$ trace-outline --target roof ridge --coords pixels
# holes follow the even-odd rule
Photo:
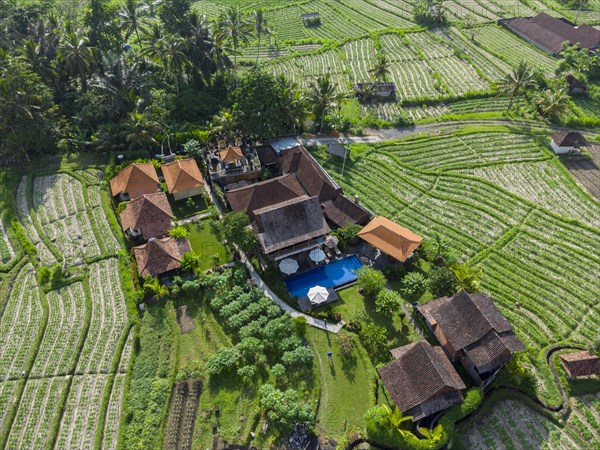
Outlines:
[[[174,217],[172,213],[170,213],[164,209],[157,203],[150,199],[154,197],[148,197],[151,195],[155,195],[165,194],[161,192],[158,193],[148,194],[144,194],[142,195],[143,201],[147,201],[156,208],[170,217]],[[140,209],[140,213],[143,209],[143,203],[141,208]]]

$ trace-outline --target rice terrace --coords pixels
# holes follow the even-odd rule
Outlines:
[[[0,2],[0,449],[288,449],[292,450],[411,449],[600,449],[600,0],[84,0],[8,0]]]

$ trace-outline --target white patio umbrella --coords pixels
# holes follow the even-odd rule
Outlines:
[[[313,261],[318,263],[324,260],[326,255],[325,254],[322,249],[313,249],[309,254],[309,258]]]
[[[339,239],[335,236],[328,236],[326,239],[324,245],[331,249],[332,249],[339,244]]]
[[[281,260],[279,264],[280,271],[288,275],[294,273],[298,270],[299,266],[298,262],[295,260],[291,258],[286,258],[282,260]]]
[[[309,300],[313,304],[320,304],[328,300],[329,296],[329,293],[325,287],[317,285],[309,290],[307,295]]]

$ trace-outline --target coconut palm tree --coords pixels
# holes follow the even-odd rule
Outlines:
[[[539,113],[545,118],[552,117],[556,117],[562,115],[568,107],[570,99],[564,90],[560,89],[555,91],[550,89],[541,92],[536,95],[535,100],[536,107]]]
[[[304,122],[308,116],[309,112],[309,100],[303,92],[294,84],[288,95],[288,102],[286,110],[289,122],[294,129],[300,132],[303,130]]]
[[[479,281],[483,273],[482,269],[471,265],[469,261],[449,267],[455,275],[458,281],[457,289],[464,289],[469,292],[477,292],[479,288]]]
[[[382,405],[386,413],[386,419],[388,423],[389,427],[398,430],[402,434],[406,436],[411,433],[409,431],[402,428],[403,424],[412,420],[412,416],[405,415],[395,406],[392,408],[385,404]]]
[[[165,70],[174,77],[177,95],[180,91],[180,79],[182,76],[184,69],[190,65],[186,52],[187,41],[179,35],[167,34],[162,39],[162,44],[159,48],[159,57]]]
[[[118,14],[120,18],[120,28],[125,34],[125,38],[128,39],[132,34],[136,35],[137,42],[141,50],[143,50],[143,46],[140,37],[140,31],[144,32],[148,30],[149,24],[148,9],[147,5],[141,3],[137,0],[125,0],[125,3]]]
[[[535,73],[525,61],[521,61],[517,68],[513,69],[512,73],[507,74],[505,78],[500,83],[500,88],[506,93],[510,94],[509,104],[507,110],[507,111],[511,109],[513,104],[514,98],[518,96],[522,91],[536,86],[536,82],[534,78]]]
[[[382,54],[378,56],[376,61],[372,68],[369,71],[371,74],[373,81],[377,81],[384,82],[386,81],[391,72],[389,60],[388,60],[386,54]]]
[[[153,135],[162,131],[164,128],[160,123],[148,117],[148,115],[138,111],[132,111],[129,115],[122,123],[122,130],[119,135],[122,138],[128,143],[130,149],[138,148],[146,146],[154,146],[158,144]]]
[[[214,62],[211,57],[211,55],[214,45],[212,30],[206,15],[202,15],[196,11],[192,11],[189,16],[190,20],[190,38],[191,42],[190,51],[190,59],[199,67],[201,72],[208,75],[214,68]]]
[[[317,80],[312,81],[309,86],[309,98],[316,112],[321,114],[319,131],[323,130],[325,116],[327,112],[339,99],[339,95],[336,94],[336,85],[331,81],[329,73],[326,74],[317,78]]]
[[[81,85],[83,91],[87,90],[87,76],[92,70],[94,63],[93,49],[89,45],[89,39],[78,30],[75,32],[71,32],[63,35],[58,50],[58,59],[62,61],[70,75],[79,77]]]
[[[253,11],[253,22],[254,32],[258,40],[257,53],[256,57],[255,66],[257,66],[260,52],[261,42],[261,38],[263,34],[269,36],[273,34],[269,26],[265,17],[262,9],[258,9]]]
[[[234,59],[233,64],[236,88],[238,86],[237,63],[237,55],[239,46],[248,42],[253,30],[252,25],[247,17],[245,17],[241,9],[236,6],[232,6],[217,20],[217,30],[218,28],[217,40],[227,42],[231,45],[231,49]]]
[[[212,132],[213,134],[218,135],[223,134],[229,139],[233,138],[238,126],[238,119],[234,113],[230,110],[224,110],[221,114],[214,117],[214,122]]]

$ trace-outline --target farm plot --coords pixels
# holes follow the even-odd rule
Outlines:
[[[68,257],[84,256],[89,257],[98,256],[101,252],[92,228],[86,209],[81,182],[67,175],[60,174],[35,178],[33,192],[33,206],[43,231],[57,247],[60,253]],[[81,254],[77,252],[80,248]]]
[[[102,398],[108,376],[99,374],[92,375],[77,375],[73,377],[68,397],[64,405],[64,409],[56,443],[56,448],[93,449],[96,427],[99,422]]]
[[[471,29],[465,32],[473,35],[475,44],[479,45],[501,58],[514,67],[518,66],[522,60],[536,68],[543,68],[547,74],[552,74],[557,66],[558,60],[520,39],[509,31],[502,28],[496,25],[488,25]]]
[[[115,236],[107,219],[106,214],[102,206],[101,195],[101,190],[99,186],[90,186],[88,189],[88,194],[89,206],[99,234],[100,241],[99,243],[110,253],[116,253],[119,249],[119,244]]]
[[[0,322],[0,381],[6,381],[10,379],[18,379],[27,368],[26,365],[34,349],[37,334],[42,325],[43,311],[37,287],[36,278],[33,266],[27,265],[18,274],[11,292]]]
[[[38,260],[43,264],[51,264],[57,261],[52,253],[41,239],[34,224],[30,211],[30,205],[31,203],[28,198],[29,175],[26,175],[22,177],[17,189],[16,196],[16,206],[19,219],[30,242],[36,247]]]
[[[193,440],[194,428],[199,405],[200,395],[202,388],[202,384],[201,380],[186,380],[188,381],[179,382],[174,385],[172,390],[165,436],[164,448],[170,450],[191,449]]]
[[[51,377],[53,378],[31,379],[27,381],[15,419],[12,424],[6,445],[6,449],[44,449],[50,444],[52,426],[59,412],[59,402],[68,384],[68,380],[64,377]]]
[[[118,267],[118,262],[114,257],[89,266],[91,299],[91,319],[89,331],[77,365],[76,374],[101,373],[108,373],[120,339],[124,331],[127,320],[127,315],[125,301],[119,280]]]
[[[564,216],[575,219],[596,228],[600,228],[600,204],[592,198],[578,186],[556,160],[548,160],[525,165],[519,164],[512,164],[491,166],[465,171],[473,176],[488,180],[501,187],[541,206]]]
[[[113,450],[117,448],[119,428],[122,415],[122,407],[125,389],[126,374],[118,373],[115,377],[112,388],[105,420],[102,443],[102,448],[108,450]]]
[[[5,420],[8,413],[10,407],[16,399],[15,394],[17,390],[18,383],[19,382],[15,381],[0,382],[0,431],[4,429]]]
[[[15,252],[8,235],[8,227],[0,220],[0,265],[9,261],[15,256]]]
[[[49,292],[47,297],[49,316],[42,341],[36,357],[34,365],[31,371],[32,376],[39,377],[68,374],[74,364],[78,343],[84,330],[86,311],[86,303],[85,294],[82,283],[76,283],[61,289]]]
[[[376,60],[376,51],[373,40],[369,38],[351,41],[341,47],[342,54],[346,62],[346,66],[351,83],[364,83],[373,80],[370,71]]]
[[[475,2],[471,1],[466,1],[457,0],[453,1],[447,1],[445,5],[449,14],[451,22],[459,22],[463,21],[468,17],[475,23],[480,23],[498,20],[498,16]]]

